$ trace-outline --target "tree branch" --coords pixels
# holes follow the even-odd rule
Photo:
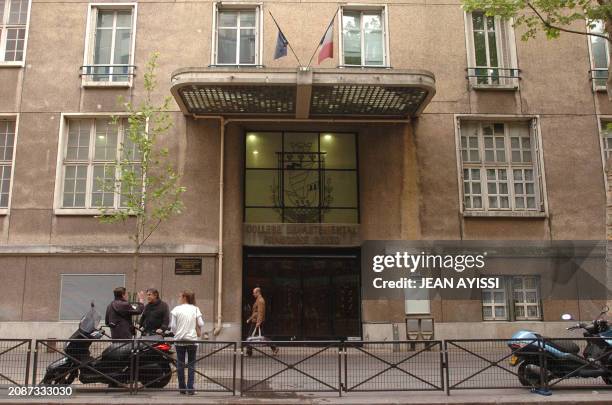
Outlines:
[[[155,231],[158,228],[162,221],[162,219],[158,219],[157,223],[151,229],[147,236],[142,240],[141,245],[142,246]]]
[[[527,6],[535,13],[544,25],[548,28],[558,30],[564,32],[582,35],[589,36],[593,36],[602,38],[611,43],[612,41],[608,36],[600,34],[595,33],[578,31],[557,26],[555,26],[548,22],[541,14],[531,3],[527,2]]]

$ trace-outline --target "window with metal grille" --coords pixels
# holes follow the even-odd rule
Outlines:
[[[90,19],[88,27],[85,62],[81,74],[86,85],[130,85],[134,71],[133,56],[135,21],[135,5],[110,6],[106,5],[90,5]]]
[[[26,46],[26,36],[29,8],[30,4],[29,0],[0,0],[0,63],[5,62],[23,62]]]
[[[541,171],[535,122],[517,121],[500,122],[461,120],[458,124],[460,128],[459,144],[459,157],[461,164],[460,174],[463,211],[506,212],[527,211],[540,212],[544,210],[542,183],[540,175]]]
[[[246,134],[244,191],[245,223],[359,223],[356,136],[352,133],[282,132],[250,132]]]
[[[66,129],[63,138],[62,171],[60,201],[60,209],[81,209],[120,208],[126,206],[126,193],[119,193],[121,172],[117,165],[118,160],[131,162],[134,173],[138,178],[141,169],[138,147],[132,143],[126,134],[126,122],[122,120],[115,122],[109,117],[99,117],[95,118],[71,118],[66,120]]]
[[[466,12],[466,30],[468,46],[468,78],[474,87],[503,86],[518,87],[519,70],[517,69],[514,36],[511,22],[496,16],[487,16],[483,11]]]
[[[609,47],[608,40],[602,37],[592,36],[588,36],[589,40],[591,61],[591,78],[594,91],[595,90],[605,91],[607,87],[607,83],[609,60]],[[601,20],[596,20],[591,22],[588,28],[591,33],[603,35],[607,35],[604,26],[604,22]]]

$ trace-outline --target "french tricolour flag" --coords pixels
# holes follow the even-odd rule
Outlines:
[[[324,60],[328,58],[333,58],[333,28],[335,17],[331,22],[322,38],[320,42],[320,46],[321,46],[318,57],[318,65]]]

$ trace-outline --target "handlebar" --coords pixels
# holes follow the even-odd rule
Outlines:
[[[566,330],[571,330],[582,329],[586,328],[587,325],[584,323],[579,323],[575,325],[570,327],[566,328]]]

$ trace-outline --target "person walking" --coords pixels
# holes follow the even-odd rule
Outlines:
[[[198,340],[204,327],[204,323],[200,309],[196,306],[195,299],[195,295],[192,291],[186,290],[179,293],[179,305],[174,308],[171,312],[170,319],[170,329],[174,333],[176,344],[177,362],[176,366],[180,393],[185,394],[194,395],[195,362],[197,350],[197,344],[189,342]],[[186,363],[188,370],[187,384],[185,384],[185,375],[184,371]]]
[[[158,290],[154,288],[150,288],[146,290],[146,296],[147,302],[141,315],[139,323],[142,329],[143,336],[147,336],[161,334],[169,329],[170,317],[170,313],[168,305],[160,299]]]
[[[255,300],[252,307],[252,314],[246,321],[247,324],[251,324],[248,337],[260,335],[265,336],[263,332],[263,325],[266,319],[266,303],[259,287],[253,288],[253,296]],[[272,344],[271,343],[270,348],[275,356],[278,352],[278,347]],[[249,346],[247,349],[247,354],[250,355],[253,349]]]
[[[144,309],[144,302],[145,294],[143,290],[138,293],[139,302],[134,306],[128,302],[128,295],[125,287],[116,287],[113,292],[115,299],[107,306],[105,317],[105,323],[111,328],[111,339],[132,339],[135,334],[135,329],[132,320],[132,316],[141,314]]]

